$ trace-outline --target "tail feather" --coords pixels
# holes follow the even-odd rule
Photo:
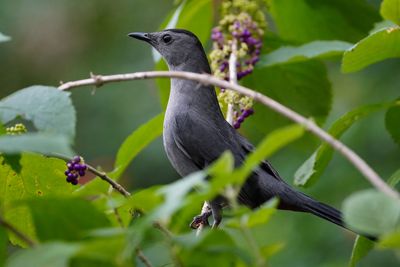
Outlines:
[[[358,233],[353,230],[348,228],[345,224],[342,217],[342,213],[338,210],[332,207],[325,204],[309,198],[312,201],[307,201],[304,210],[326,220],[331,222],[355,233],[363,236],[373,241],[375,241],[378,239],[376,237],[360,233]]]

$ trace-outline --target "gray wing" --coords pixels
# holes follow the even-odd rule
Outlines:
[[[278,180],[283,181],[283,180],[278,173],[267,160],[265,160],[261,162],[259,167],[263,170],[265,171],[273,177],[277,179]],[[246,155],[250,153],[254,150],[254,146],[244,137],[237,133],[237,138],[241,146]]]
[[[225,151],[230,150],[234,156],[236,166],[240,165],[244,160],[246,153],[236,139],[236,133],[232,130],[230,125],[224,121],[218,124],[208,121],[207,121],[200,116],[195,116],[185,115],[187,116],[177,118],[176,124],[178,133],[174,137],[176,145],[182,152],[187,157],[197,166],[201,169],[208,166],[220,156]]]

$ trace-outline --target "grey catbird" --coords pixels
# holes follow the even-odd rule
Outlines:
[[[233,154],[236,166],[240,166],[248,155],[254,148],[252,144],[242,136],[225,120],[218,103],[214,87],[209,85],[202,85],[194,81],[172,78],[171,83],[171,89],[164,122],[163,142],[168,157],[173,166],[182,177],[194,172],[203,169],[211,164],[225,151],[229,150]],[[319,202],[304,194],[292,188],[281,178],[268,161],[263,161],[257,169],[249,176],[239,192],[238,201],[251,208],[256,208],[273,197],[279,197],[279,209],[308,212],[345,228],[340,211],[334,208]],[[209,64],[202,45],[196,36],[187,30],[177,29],[170,29],[159,32],[147,33],[130,33],[129,36],[146,42],[153,46],[163,57],[166,61],[170,70],[177,71],[185,71],[199,73],[211,73]],[[209,203],[214,220],[214,227],[221,222],[221,211],[223,203],[219,197]]]

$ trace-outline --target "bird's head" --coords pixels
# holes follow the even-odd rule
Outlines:
[[[192,32],[181,29],[168,29],[162,31],[149,33],[137,32],[129,33],[128,36],[147,42],[157,50],[166,61],[170,69],[175,70],[181,70],[201,72],[210,72],[208,62],[203,48],[200,41],[198,39]],[[198,66],[203,66],[199,69],[191,69]]]

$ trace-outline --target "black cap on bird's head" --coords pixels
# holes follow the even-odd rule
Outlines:
[[[145,33],[137,32],[129,33],[128,36],[147,42],[155,48],[167,62],[170,69],[184,69],[188,71],[192,69],[191,65],[195,63],[200,64],[205,63],[206,67],[203,67],[201,71],[210,73],[209,67],[205,53],[200,41],[192,32],[181,29],[168,29],[160,32]]]

